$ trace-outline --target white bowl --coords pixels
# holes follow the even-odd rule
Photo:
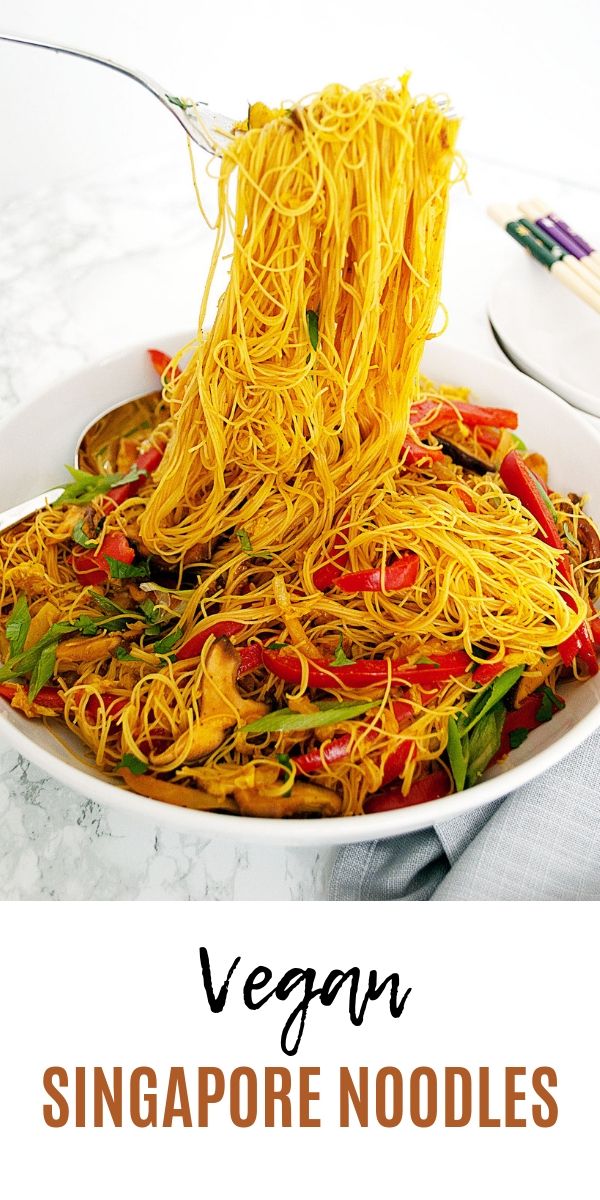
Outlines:
[[[523,253],[515,256],[511,265],[495,284],[489,302],[488,313],[490,322],[503,350],[518,368],[557,393],[574,406],[600,419],[600,315],[570,291],[538,263]]]
[[[386,838],[429,826],[492,801],[534,778],[564,757],[600,725],[600,675],[583,686],[569,685],[565,690],[567,706],[470,790],[416,807],[358,817],[319,820],[246,818],[187,810],[135,795],[117,786],[91,766],[80,766],[42,724],[27,720],[0,701],[0,732],[17,750],[51,776],[95,801],[147,816],[177,830],[240,841],[315,846]],[[157,384],[143,345],[83,371],[18,410],[1,427],[2,467],[0,478],[0,511],[27,498],[64,479],[64,464],[71,462],[79,431],[110,404],[149,391]],[[520,415],[520,432],[527,443],[549,457],[553,485],[562,491],[573,490],[590,493],[589,511],[600,522],[598,479],[600,435],[577,413],[552,392],[506,366],[451,347],[441,341],[428,344],[422,367],[435,380],[470,387],[482,403],[516,408]],[[159,345],[171,354],[190,339],[186,333],[179,338],[151,339],[145,345]]]

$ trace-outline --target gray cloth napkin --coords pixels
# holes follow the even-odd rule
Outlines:
[[[513,900],[600,900],[600,735],[598,731],[553,769],[503,799],[476,811],[425,830],[384,841],[355,844],[343,848],[336,854],[330,885],[330,900],[472,901]]]

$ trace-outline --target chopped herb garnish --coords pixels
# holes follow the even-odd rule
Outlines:
[[[415,665],[429,665],[439,668],[440,664],[436,661],[429,657],[425,656],[421,656],[415,660]]]
[[[536,721],[539,723],[545,723],[550,720],[556,712],[564,708],[565,703],[562,697],[557,696],[547,684],[543,686],[540,705],[536,713]]]
[[[253,548],[250,538],[246,530],[239,529],[234,531],[239,540],[243,552],[252,557],[264,559],[270,561],[272,557],[271,553],[267,551],[260,551]]]
[[[509,732],[509,744],[511,750],[517,749],[526,739],[528,736],[529,731],[525,727],[520,727]]]
[[[159,655],[163,654],[167,655],[181,639],[183,630],[179,629],[175,629],[158,641],[155,642],[152,647],[153,652]]]
[[[343,641],[341,633],[340,635],[338,643],[332,662],[332,665],[337,667],[340,666],[351,665],[354,660],[346,655],[343,648]]]
[[[113,656],[117,659],[121,661],[135,661],[134,656],[123,646],[117,646],[113,652]]]
[[[155,605],[151,600],[145,600],[140,605],[140,609],[149,622],[156,622],[158,619],[159,611]]]
[[[23,649],[29,629],[31,618],[26,598],[23,594],[17,600],[6,625],[6,636],[10,647],[11,657],[18,655]]]
[[[68,484],[53,505],[55,507],[65,504],[85,505],[95,498],[110,491],[113,487],[135,482],[147,475],[147,471],[134,466],[125,474],[117,474],[95,475],[67,466],[66,469],[72,477],[72,483]]]
[[[122,767],[128,769],[133,775],[141,775],[147,772],[149,768],[148,764],[144,762],[135,755],[128,753],[123,756],[123,757],[117,765],[117,770]]]
[[[548,685],[544,685],[542,690],[545,695],[547,694],[551,701],[556,712],[561,711],[565,708],[565,701],[563,697],[553,691]]]
[[[291,792],[293,784],[294,774],[294,769],[292,761],[289,755],[285,754],[279,754],[276,756],[278,762],[285,770],[289,779],[289,785],[283,793],[284,796],[288,796]]]
[[[73,540],[79,545],[87,549],[96,549],[98,542],[88,537],[83,528],[83,518],[80,518],[74,527],[71,535]]]
[[[319,317],[317,311],[308,309],[306,313],[307,326],[309,339],[312,349],[316,352],[318,348],[319,336]]]
[[[77,629],[85,636],[94,636],[101,630],[105,628],[105,622],[95,620],[82,613],[77,619],[75,624]]]
[[[184,111],[195,106],[195,101],[187,101],[174,95],[166,94],[166,99],[172,104]]]
[[[105,554],[105,561],[109,565],[110,575],[112,579],[119,579],[138,578],[147,579],[150,575],[150,569],[148,561],[144,559],[139,564],[131,563],[126,563]]]

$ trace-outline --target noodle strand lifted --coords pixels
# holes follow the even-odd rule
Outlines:
[[[230,530],[232,503],[242,526],[268,503],[278,511],[280,542],[292,528],[297,514],[284,502],[285,490],[301,469],[313,477],[319,494],[320,530],[331,528],[343,485],[365,471],[373,478],[400,459],[408,427],[410,404],[417,392],[420,357],[438,307],[446,210],[457,126],[432,99],[414,104],[403,79],[398,89],[373,85],[355,92],[333,85],[309,103],[235,138],[225,152],[219,182],[218,249],[229,222],[233,235],[230,281],[211,330],[199,336],[199,346],[172,392],[178,407],[176,427],[157,484],[139,527],[146,546],[175,563]],[[200,313],[204,320],[216,262],[214,258]],[[232,176],[235,180],[235,205],[228,206]],[[316,315],[312,345],[307,314]]]
[[[487,766],[508,754],[564,704],[555,689],[560,676],[594,674],[599,631],[593,608],[600,572],[600,540],[577,495],[561,496],[549,488],[547,464],[516,439],[517,414],[506,408],[481,407],[462,389],[419,379],[422,353],[438,309],[446,210],[454,167],[457,124],[434,99],[412,100],[404,78],[396,88],[378,83],[353,91],[332,85],[307,103],[275,112],[255,104],[225,150],[220,168],[215,245],[195,343],[172,359],[150,352],[162,376],[162,392],[140,400],[133,426],[106,419],[86,439],[84,463],[58,504],[0,537],[0,696],[30,717],[60,717],[102,770],[119,774],[129,788],[158,801],[229,813],[269,817],[358,815],[436,799],[475,784]],[[233,240],[229,279],[211,328],[205,328],[216,268],[229,234]]]

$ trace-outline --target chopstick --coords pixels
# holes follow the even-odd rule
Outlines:
[[[520,203],[518,207],[523,214],[535,221],[536,225],[551,236],[571,254],[582,262],[591,272],[600,278],[600,253],[596,250],[579,234],[572,230],[570,226],[550,210],[549,206],[543,201],[539,199],[534,199]]]
[[[488,215],[495,221],[572,292],[600,314],[600,279],[591,274],[574,255],[567,252],[564,247],[529,218],[520,216],[519,212],[510,205],[496,205],[488,208]]]

